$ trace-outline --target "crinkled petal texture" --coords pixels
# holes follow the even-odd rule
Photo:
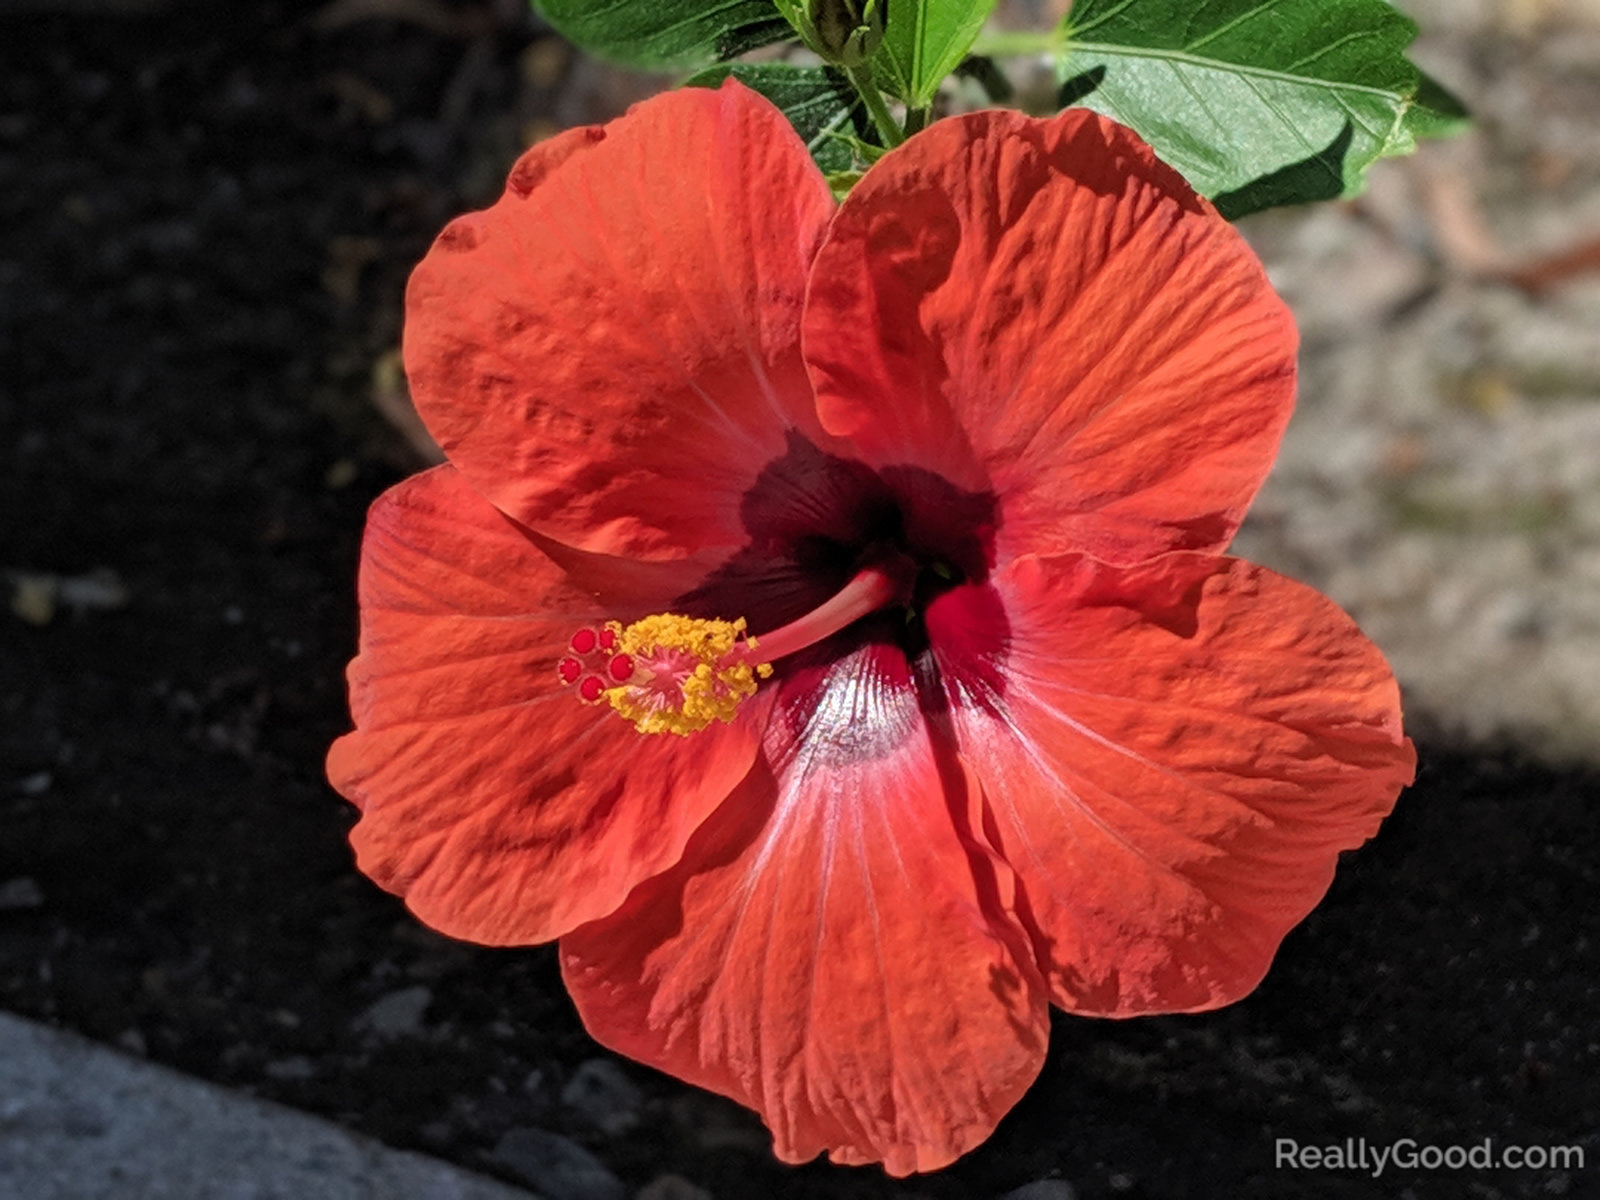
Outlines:
[[[778,1156],[797,1163],[826,1150],[840,1163],[880,1162],[894,1176],[939,1168],[983,1140],[1038,1073],[1048,1040],[1047,1006],[1013,907],[1014,880],[977,833],[979,792],[952,752],[929,731],[904,683],[904,662],[868,646],[833,664],[823,685],[797,731],[769,732],[767,761],[693,839],[679,867],[641,887],[618,913],[562,939],[566,982],[592,1035],[610,1047],[756,1108],[771,1127]],[[864,747],[886,728],[899,736]]]
[[[351,837],[361,870],[400,896],[424,922],[450,935],[491,945],[545,942],[617,908],[636,884],[676,863],[691,833],[739,782],[757,757],[757,737],[741,727],[720,725],[694,738],[636,738],[607,706],[584,706],[559,680],[556,665],[573,631],[597,616],[593,597],[578,591],[522,531],[472,490],[451,466],[414,476],[378,498],[369,516],[360,571],[361,641],[348,675],[356,730],[335,742],[328,759],[329,780],[362,811]]]
[[[799,325],[809,266],[835,205],[824,180],[781,112],[756,94],[732,82],[721,90],[687,89],[654,97],[607,126],[576,129],[533,147],[513,169],[505,195],[489,210],[461,217],[446,228],[412,276],[407,295],[404,360],[418,412],[453,464],[493,504],[528,527],[581,549],[653,559],[732,553],[743,543],[738,502],[763,464],[783,453],[788,428],[820,440],[812,393],[799,353]]]
[[[1242,237],[1129,129],[1077,108],[1046,122],[995,110],[940,121],[876,164],[844,203],[816,262],[804,327],[804,351],[814,376],[821,422],[875,464],[912,462],[1003,500],[998,555],[1082,551],[1123,563],[1171,549],[1222,550],[1270,467],[1292,406],[1297,338],[1290,315]]]
[[[349,673],[357,729],[332,748],[329,777],[363,812],[353,836],[361,867],[440,931],[490,944],[562,940],[562,970],[587,1027],[608,1046],[758,1109],[785,1160],[881,1161],[892,1175],[936,1169],[982,1141],[1035,1077],[1046,1053],[1048,1004],[1105,1015],[1213,1008],[1254,988],[1284,935],[1326,891],[1339,852],[1371,836],[1415,766],[1390,669],[1344,614],[1310,589],[1219,556],[1268,470],[1292,402],[1293,322],[1240,237],[1129,131],[1081,110],[1045,122],[997,111],[944,120],[881,159],[838,211],[799,139],[771,104],[734,83],[660,95],[604,128],[569,132],[528,152],[496,206],[450,226],[412,278],[404,353],[419,411],[454,463],[396,487],[373,508],[362,558],[362,648]],[[819,605],[864,561],[883,553],[922,566],[910,610],[881,611],[786,659],[736,719],[688,737],[641,737],[603,706],[585,707],[559,682],[555,664],[579,624],[641,616],[669,596],[691,615],[748,616],[758,635]]]
[[[1381,654],[1339,609],[1311,589],[1239,560],[1177,552],[1125,568],[1077,555],[1017,560],[995,578],[1013,635],[1004,694],[962,696],[953,708],[962,754],[983,786],[997,845],[1019,877],[1025,914],[1054,1003],[1079,1013],[1116,1016],[1213,1008],[1241,998],[1260,982],[1283,936],[1322,898],[1341,852],[1370,838],[1415,770],[1414,749],[1401,732],[1398,687]],[[928,617],[936,647],[940,616]]]

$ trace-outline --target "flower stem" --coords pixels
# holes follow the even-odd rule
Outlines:
[[[926,127],[930,114],[929,108],[925,107],[908,108],[905,124],[905,134],[909,136],[919,132]]]
[[[892,115],[883,96],[871,76],[871,68],[867,65],[841,68],[861,97],[886,148],[891,149],[903,143],[905,134]]]

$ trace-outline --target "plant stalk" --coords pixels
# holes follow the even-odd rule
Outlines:
[[[892,149],[905,141],[905,133],[896,121],[879,89],[871,77],[871,66],[864,64],[860,66],[841,68],[861,97],[874,124],[886,147]]]

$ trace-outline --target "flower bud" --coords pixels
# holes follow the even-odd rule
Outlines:
[[[839,66],[855,67],[866,61],[877,49],[884,35],[888,0],[808,0],[807,16],[816,36],[816,48],[825,58]]]

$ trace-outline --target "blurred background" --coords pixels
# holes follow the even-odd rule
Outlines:
[[[1501,736],[1550,755],[1594,759],[1600,751],[1600,173],[1600,5],[1588,0],[1416,1],[1400,5],[1424,26],[1415,59],[1465,98],[1477,117],[1474,132],[1373,171],[1371,191],[1357,202],[1261,216],[1246,226],[1300,322],[1303,342],[1301,403],[1282,457],[1237,550],[1312,581],[1341,601],[1388,652],[1405,686],[1409,711],[1428,725],[1477,738]]]
[[[1600,1196],[1600,922],[1591,909],[1600,863],[1600,4],[1593,0],[1405,0],[1425,30],[1414,57],[1466,101],[1478,120],[1468,135],[1377,166],[1361,200],[1263,214],[1242,223],[1302,325],[1302,396],[1281,459],[1238,543],[1238,552],[1319,586],[1350,610],[1395,663],[1423,754],[1423,774],[1376,842],[1352,858],[1256,996],[1220,1014],[1111,1024],[1059,1020],[1045,1076],[991,1142],[947,1173],[899,1183],[871,1170],[779,1167],[751,1114],[609,1055],[587,1039],[564,997],[549,949],[491,952],[438,939],[353,871],[344,838],[352,816],[320,777],[325,745],[346,727],[342,671],[354,645],[353,576],[364,509],[381,490],[428,460],[398,365],[400,299],[407,273],[446,219],[492,200],[519,149],[568,125],[604,120],[669,81],[614,70],[577,55],[512,0],[169,0],[0,0],[0,810],[0,1007],[560,1198],[989,1197],[1048,1183],[1059,1197]],[[1386,1178],[1270,1171],[1274,1136],[1585,1144],[1589,1170]],[[1020,26],[1049,19],[1051,3],[1010,0],[996,19]]]

